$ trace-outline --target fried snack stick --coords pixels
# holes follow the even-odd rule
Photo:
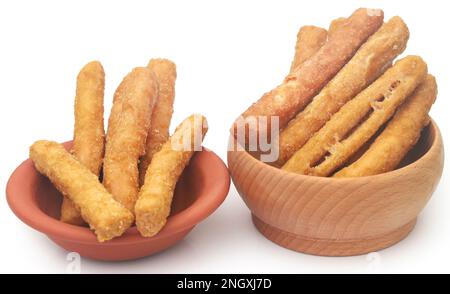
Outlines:
[[[94,61],[87,64],[80,72],[77,78],[77,87],[75,101],[75,123],[74,130],[73,153],[77,159],[93,173],[99,175],[102,164],[104,152],[104,140],[105,135],[103,119],[104,107],[103,103],[104,97],[105,75],[102,65],[98,61]]]
[[[302,26],[297,35],[297,39],[295,49],[295,55],[293,60],[291,64],[290,74],[294,73],[300,65],[316,53],[323,46],[327,39],[327,30],[319,27],[313,26]]]
[[[146,142],[146,148],[145,155],[141,159],[139,166],[140,185],[144,184],[145,175],[147,168],[151,161],[153,156],[169,138],[169,128],[172,115],[175,92],[176,66],[172,61],[165,59],[151,59],[147,67],[154,72],[159,85],[159,94],[154,106],[151,118],[151,123]]]
[[[101,168],[104,152],[104,139],[105,135],[103,119],[104,108],[103,104],[104,96],[105,74],[101,63],[97,61],[93,61],[84,66],[78,75],[75,102],[75,112],[74,110],[75,121],[73,147],[73,153],[76,158],[93,173],[98,176]],[[70,199],[64,196],[61,208],[61,221],[76,225],[80,225],[85,224],[78,208]]]
[[[103,182],[108,191],[112,194],[114,198],[131,211],[133,211],[139,188],[138,177],[138,158],[144,154],[146,140],[150,123],[153,106],[158,94],[158,86],[153,73],[148,68],[136,68],[126,76],[116,91],[107,133],[103,173]]]
[[[354,98],[345,104],[310,140],[290,158],[282,168],[287,171],[318,176],[327,176],[340,166],[366,142],[370,139],[375,132],[392,116],[396,109],[414,90],[424,80],[427,70],[426,64],[419,56],[408,56],[397,62],[378,79]]]
[[[188,163],[190,159],[196,150],[200,150],[201,142],[207,130],[207,122],[203,115],[192,115],[182,122],[171,137],[154,156],[148,168],[146,175],[145,182],[140,191],[138,200],[135,207],[136,223],[138,231],[145,237],[150,237],[158,233],[165,224],[170,212],[171,204],[175,187],[179,177]],[[186,148],[179,148],[184,146]]]
[[[330,23],[328,30],[328,33],[331,34],[332,34],[338,30],[347,20],[348,19],[344,17],[340,17],[335,19]]]
[[[332,21],[330,25],[329,31],[323,28],[315,26],[305,26],[301,27],[297,35],[297,39],[295,49],[295,55],[293,60],[291,64],[290,74],[294,73],[300,65],[312,56],[324,45],[327,40],[329,34],[333,34],[347,19],[342,17]]]
[[[422,130],[429,122],[428,113],[436,98],[437,92],[437,87],[435,79],[432,75],[428,75],[424,82],[417,88],[411,97],[401,106],[388,124],[386,128],[377,138],[369,148],[356,162],[336,173],[333,177],[355,177],[373,175],[390,171],[396,168],[401,161],[408,152],[417,142],[420,136]]]
[[[307,107],[294,118],[280,134],[279,141],[279,158],[277,162],[277,166],[282,166],[293,154],[305,144],[307,140],[327,122],[333,114],[337,112],[341,106],[360,92],[378,77],[392,61],[397,56],[405,49],[409,36],[409,32],[406,25],[400,17],[393,17],[374,34],[361,47],[353,57],[311,102]]]
[[[292,118],[310,102],[313,97],[345,64],[353,55],[356,51],[367,39],[371,35],[380,27],[383,22],[383,12],[380,10],[371,10],[362,8],[355,11],[347,20],[327,41],[316,54],[299,66],[297,71],[286,78],[284,83],[267,93],[243,113],[240,119],[259,116],[266,116],[269,123],[272,116],[278,117],[279,121],[279,127],[284,128],[288,122]],[[250,124],[244,127],[250,131],[246,133],[246,142],[248,141],[249,133],[258,133],[259,129],[253,130],[254,126]],[[234,122],[232,129],[233,134],[236,138],[238,132],[239,122]],[[267,127],[269,131],[272,125],[268,123]]]
[[[112,196],[99,181],[97,176],[91,172],[88,168],[81,164],[77,159],[64,149],[62,145],[55,142],[42,140],[34,143],[30,148],[30,157],[34,163],[37,170],[41,173],[48,177],[58,190],[65,196],[71,199],[80,210],[83,219],[88,223],[100,242],[106,241],[123,234],[133,224],[133,214],[120,204],[114,200]]]

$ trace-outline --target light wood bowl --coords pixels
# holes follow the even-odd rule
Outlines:
[[[283,171],[257,160],[245,151],[228,151],[228,164],[234,185],[251,212],[254,225],[266,237],[277,244],[290,249],[310,254],[328,256],[344,256],[364,254],[388,247],[403,239],[414,227],[418,215],[427,203],[436,187],[443,171],[444,153],[442,139],[437,125],[432,121],[428,127],[424,129],[420,140],[407,156],[401,167],[393,171],[373,176],[354,178],[332,178],[308,176]]]

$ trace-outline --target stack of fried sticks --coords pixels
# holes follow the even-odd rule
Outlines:
[[[59,191],[65,196],[61,209],[61,221],[76,225],[88,224],[101,242],[120,236],[136,221],[137,228],[142,236],[149,237],[158,233],[164,226],[170,213],[171,204],[176,184],[181,174],[195,151],[199,149],[207,128],[206,118],[196,113],[190,116],[179,125],[169,138],[169,127],[172,115],[175,91],[176,68],[174,63],[166,59],[152,59],[146,67],[137,67],[125,77],[115,92],[107,132],[105,137],[103,111],[105,74],[102,66],[98,61],[91,62],[82,68],[78,76],[75,103],[75,123],[72,155],[66,151],[62,145],[52,141],[39,140],[30,147],[30,157],[34,162],[37,170],[48,177]],[[102,173],[103,183],[99,182]]]
[[[298,33],[295,56],[289,74],[282,84],[266,94],[242,114],[243,119],[256,116],[279,118],[279,158],[273,164],[284,170],[301,174],[319,176],[352,177],[378,174],[395,169],[404,157],[420,138],[421,131],[430,121],[428,113],[437,96],[437,87],[434,77],[427,73],[427,64],[418,56],[407,56],[392,64],[395,58],[405,50],[409,35],[409,30],[401,18],[396,16],[383,24],[383,11],[363,8],[356,10],[349,18],[338,18],[331,23],[328,31],[322,28],[311,26],[302,27]],[[245,126],[249,131],[261,132],[271,127],[269,122],[266,126],[257,126],[257,130],[252,130],[255,126],[249,124]],[[236,134],[237,122],[232,129]]]

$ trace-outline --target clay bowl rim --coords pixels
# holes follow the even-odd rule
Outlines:
[[[16,198],[15,196],[19,193],[17,184],[13,185],[13,183],[19,180],[23,180],[23,175],[19,175],[27,165],[33,165],[31,159],[26,159],[13,171],[8,180],[6,188],[6,196],[9,207],[17,217],[27,225],[51,238],[63,240],[81,244],[104,245],[109,245],[114,246],[147,242],[149,243],[158,239],[163,239],[191,229],[215,211],[223,202],[228,195],[230,184],[230,176],[227,167],[221,158],[212,151],[202,146],[203,150],[197,153],[206,152],[212,156],[208,161],[216,161],[212,164],[218,165],[216,175],[211,176],[209,165],[203,165],[200,169],[201,173],[198,177],[202,177],[206,178],[204,186],[211,187],[208,191],[202,189],[198,198],[186,208],[172,216],[169,217],[166,225],[158,234],[152,237],[142,237],[137,230],[135,225],[130,228],[121,236],[106,242],[98,242],[94,233],[87,227],[78,226],[64,223],[46,214],[39,206],[37,201],[33,195],[27,195]],[[65,146],[73,141],[68,141],[63,143]],[[25,204],[19,203],[25,200],[30,202]]]
[[[305,175],[287,171],[281,169],[270,165],[255,158],[246,151],[230,151],[228,153],[243,152],[246,159],[254,162],[276,173],[281,173],[287,176],[295,177],[298,179],[319,181],[318,182],[325,184],[338,181],[343,184],[351,182],[366,181],[369,179],[377,180],[381,180],[384,178],[395,176],[402,174],[406,171],[410,171],[416,167],[421,163],[430,160],[431,155],[437,152],[437,148],[443,145],[442,137],[439,128],[433,119],[431,118],[428,126],[429,130],[434,137],[427,151],[414,161],[400,168],[387,172],[375,175],[356,177],[351,177],[339,178]]]

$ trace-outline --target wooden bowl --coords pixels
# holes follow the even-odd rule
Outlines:
[[[166,225],[157,235],[149,238],[141,237],[135,226],[130,228],[122,236],[103,243],[98,242],[93,232],[86,227],[71,225],[59,221],[62,196],[47,179],[35,170],[33,162],[29,159],[24,161],[12,174],[7,185],[7,197],[8,203],[13,212],[25,223],[31,227],[45,234],[54,242],[66,250],[77,252],[82,256],[94,259],[111,261],[134,259],[150,255],[163,250],[173,245],[185,237],[194,227],[198,223],[215,211],[224,200],[228,193],[230,181],[229,174],[223,161],[214,153],[205,149],[196,153],[182,175],[176,187],[171,213]],[[71,145],[71,141],[64,144],[67,150]]]
[[[328,256],[345,256],[362,254],[375,251],[393,245],[405,237],[413,229],[418,215],[429,200],[439,181],[443,170],[444,153],[442,139],[438,128],[434,121],[422,132],[421,139],[406,157],[403,167],[390,172],[373,176],[354,178],[332,178],[308,176],[283,171],[259,161],[244,151],[228,151],[228,164],[234,185],[251,212],[254,225],[266,237],[277,244],[290,249],[310,254]]]

